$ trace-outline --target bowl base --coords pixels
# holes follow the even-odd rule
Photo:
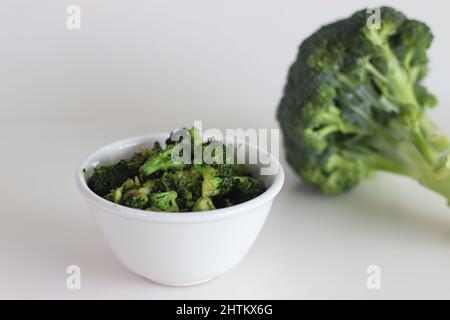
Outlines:
[[[217,277],[215,275],[214,277],[203,280],[192,282],[190,282],[182,283],[161,281],[153,279],[148,278],[144,278],[146,279],[157,284],[165,286],[174,287],[184,287],[200,285],[211,281]]]

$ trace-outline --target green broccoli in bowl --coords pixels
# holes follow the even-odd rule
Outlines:
[[[189,145],[191,154],[188,162],[174,161],[173,152],[178,153],[180,147],[184,147],[187,142],[182,139],[174,141],[171,136],[166,141],[165,149],[157,141],[152,148],[142,148],[129,159],[121,159],[114,163],[97,167],[93,171],[92,175],[87,179],[87,184],[93,192],[111,202],[133,208],[152,211],[177,212],[207,211],[236,205],[254,198],[266,191],[264,183],[249,172],[244,165],[234,163],[203,161],[199,163],[194,160],[194,148],[206,148],[214,143],[217,150],[221,149],[226,150],[224,145],[217,149],[217,141],[210,140],[204,143],[198,131],[194,128],[187,130],[192,140]]]

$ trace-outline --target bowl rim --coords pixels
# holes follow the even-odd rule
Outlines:
[[[225,219],[234,217],[251,211],[272,201],[282,188],[284,181],[284,170],[279,160],[266,150],[245,141],[236,141],[252,148],[256,148],[258,152],[263,152],[265,155],[270,157],[270,163],[275,163],[277,169],[274,180],[264,193],[248,201],[230,207],[198,212],[164,212],[150,211],[126,207],[109,201],[96,194],[88,187],[84,174],[84,170],[92,161],[96,156],[109,150],[114,150],[136,146],[143,143],[147,140],[153,140],[164,141],[170,133],[154,133],[135,136],[115,141],[95,150],[82,160],[77,169],[76,176],[76,180],[78,188],[81,193],[90,204],[108,213],[126,218],[150,221],[175,222],[196,222]]]

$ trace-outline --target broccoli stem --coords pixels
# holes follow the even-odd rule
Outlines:
[[[424,159],[420,155],[414,158],[412,157],[415,155],[411,151],[411,157],[412,161],[411,168],[410,172],[408,174],[411,178],[416,179],[419,183],[428,188],[442,195],[446,198],[449,205],[450,205],[450,168],[444,164],[443,166],[440,162],[448,157],[441,158],[439,162],[430,163]]]
[[[422,133],[415,131],[411,133],[411,140],[403,140],[383,145],[383,150],[369,158],[368,162],[375,167],[381,170],[409,177],[417,181],[422,185],[440,194],[446,198],[450,206],[450,149],[446,152],[436,151],[427,144],[425,138]]]
[[[392,120],[389,131],[371,119],[371,115],[366,113],[346,102],[346,105],[379,134],[375,137],[371,136],[369,146],[379,152],[371,153],[366,162],[380,170],[402,175],[415,179],[424,186],[444,196],[450,206],[450,155],[450,150],[448,146],[448,141],[445,137],[429,119],[425,118],[419,122],[417,118],[411,119],[405,117]],[[413,80],[401,66],[398,60],[386,44],[383,52],[388,63],[388,78],[368,61],[364,67],[376,79],[378,88],[400,109],[417,111],[421,114],[421,108],[414,93]],[[384,108],[381,100],[374,94],[370,84],[358,87],[357,82],[343,74],[338,74],[337,79],[343,89],[352,91],[363,100],[367,100],[379,108]],[[437,141],[431,140],[437,136]]]
[[[432,168],[426,168],[421,171],[417,179],[422,185],[444,196],[447,200],[448,205],[450,206],[450,169],[446,167],[444,173],[441,168],[437,174]]]

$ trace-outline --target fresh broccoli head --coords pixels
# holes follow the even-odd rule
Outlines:
[[[304,180],[317,186],[326,194],[334,194],[351,188],[376,171],[382,170],[408,176],[450,199],[450,163],[447,137],[428,119],[426,111],[436,104],[436,98],[420,83],[427,73],[428,60],[426,51],[430,47],[433,37],[428,26],[420,21],[409,19],[400,12],[388,7],[381,7],[381,28],[368,28],[367,23],[368,15],[365,10],[357,12],[349,18],[324,26],[302,43],[296,60],[290,68],[287,81],[277,115],[282,130],[288,162]]]

